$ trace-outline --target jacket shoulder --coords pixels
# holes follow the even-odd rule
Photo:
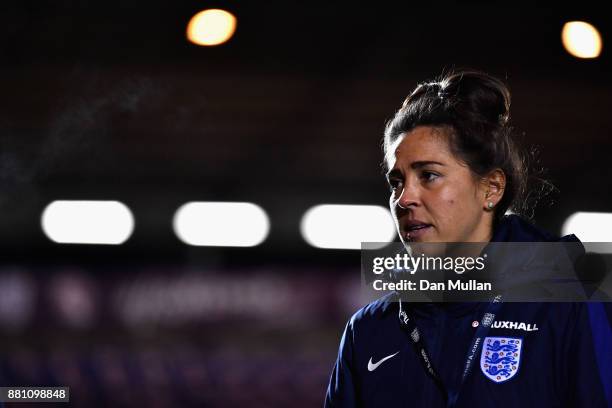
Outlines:
[[[394,310],[396,315],[399,310],[398,307],[398,298],[396,293],[390,293],[366,305],[355,312],[352,316],[349,322],[351,326],[360,325],[377,322],[383,319],[394,315]]]

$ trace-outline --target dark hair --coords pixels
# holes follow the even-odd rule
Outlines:
[[[476,71],[461,71],[448,74],[438,80],[419,84],[416,88],[405,100],[402,106],[386,125],[383,146],[385,156],[384,165],[386,169],[390,146],[403,134],[419,126],[434,126],[448,129],[449,143],[451,151],[464,162],[476,176],[483,177],[496,168],[502,169],[506,177],[505,191],[501,200],[496,207],[495,216],[496,221],[502,217],[508,209],[531,219],[530,209],[552,184],[538,178],[541,185],[540,194],[534,194],[535,190],[528,194],[527,189],[529,174],[528,170],[530,154],[524,152],[513,138],[513,128],[509,125],[511,93],[503,82],[485,73]]]

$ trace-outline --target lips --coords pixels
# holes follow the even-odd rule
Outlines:
[[[413,241],[421,237],[425,234],[432,229],[432,225],[418,220],[409,220],[403,225],[404,237],[405,239]]]
[[[404,229],[407,231],[412,231],[431,226],[432,225],[418,220],[408,220],[408,221],[404,223]]]

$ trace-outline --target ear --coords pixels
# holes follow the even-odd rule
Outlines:
[[[493,210],[501,200],[505,191],[506,181],[505,173],[500,169],[495,169],[482,179],[482,186],[485,192],[484,196],[483,207],[488,210]]]

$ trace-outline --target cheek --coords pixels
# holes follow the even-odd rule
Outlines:
[[[437,216],[440,221],[445,220],[453,224],[457,224],[459,220],[464,219],[474,213],[474,198],[469,195],[469,191],[466,186],[454,185],[456,186],[451,185],[439,191],[435,200],[436,204],[434,210]]]
[[[389,204],[389,208],[393,216],[395,217],[395,208],[396,206],[394,204],[394,196],[392,195],[390,195],[388,203]]]
[[[462,201],[459,196],[458,198],[459,191],[452,187],[447,187],[449,188],[442,189],[438,197],[439,205],[443,208],[447,210],[455,208],[460,205]]]
[[[393,220],[397,228],[399,229],[399,219],[397,210],[397,206],[395,204],[395,199],[393,194],[392,193],[389,199],[389,209]]]

